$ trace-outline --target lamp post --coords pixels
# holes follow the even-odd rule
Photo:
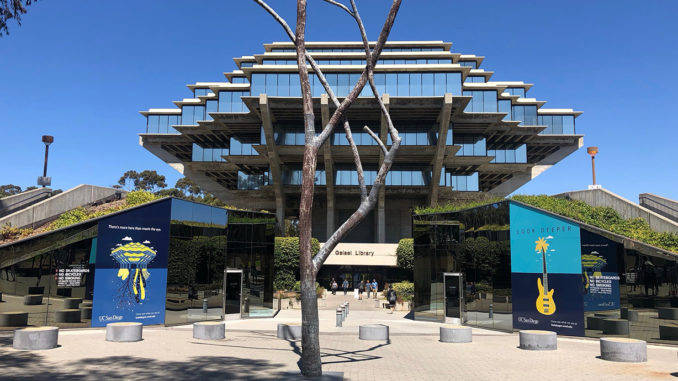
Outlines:
[[[43,176],[38,177],[38,185],[45,187],[51,184],[51,178],[46,176],[47,172],[48,156],[49,146],[54,140],[54,136],[44,135],[42,137],[42,141],[45,145],[44,167],[43,168]]]
[[[598,147],[592,146],[587,148],[587,153],[591,156],[592,164],[592,174],[593,186],[597,185],[596,184],[595,163],[595,156],[598,152]]]

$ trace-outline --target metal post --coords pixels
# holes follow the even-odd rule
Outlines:
[[[591,185],[596,185],[595,163],[595,157],[598,152],[598,147],[593,146],[587,148],[587,153],[591,156],[592,164],[592,176],[593,184]]]
[[[345,302],[346,306],[346,311],[347,315],[350,313],[349,302]]]
[[[341,308],[342,308],[342,316],[343,320],[345,320],[347,316],[347,313],[345,304],[343,304]]]
[[[337,307],[336,314],[336,326],[338,327],[342,327],[343,316],[342,309],[341,307]]]

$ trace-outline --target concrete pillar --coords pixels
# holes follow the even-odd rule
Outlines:
[[[432,206],[438,203],[438,198],[440,179],[446,148],[446,138],[448,133],[451,116],[453,98],[451,93],[445,93],[443,106],[438,117],[439,127],[438,138],[435,155],[433,161],[431,186],[431,190],[429,198],[429,204]]]
[[[326,215],[326,239],[330,237],[335,231],[335,203],[334,184],[333,161],[332,154],[331,137],[323,145],[326,183],[326,206],[327,210]],[[325,126],[329,121],[330,116],[329,111],[329,99],[327,94],[321,94],[321,109],[322,125]]]
[[[278,150],[275,142],[273,128],[273,118],[271,114],[266,94],[260,94],[259,100],[263,127],[265,136],[269,163],[270,172],[272,178],[275,197],[276,213],[276,234],[280,235],[284,235],[285,231],[285,198],[282,181],[281,166],[281,162],[278,154]]]

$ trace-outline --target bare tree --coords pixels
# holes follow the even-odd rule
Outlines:
[[[319,341],[319,329],[317,303],[315,284],[318,271],[334,248],[348,232],[360,223],[376,204],[378,193],[392,164],[401,140],[375,84],[373,76],[375,66],[389,35],[402,0],[393,0],[392,4],[377,41],[371,46],[363,23],[354,0],[350,0],[350,7],[337,1],[323,0],[338,7],[347,13],[356,23],[361,35],[366,55],[366,63],[361,75],[349,94],[340,102],[317,64],[305,48],[306,10],[306,0],[298,0],[296,29],[292,31],[287,22],[262,0],[253,0],[261,6],[279,22],[288,36],[295,43],[302,96],[305,136],[299,218],[301,295],[302,311],[302,342],[301,373],[305,376],[317,376],[322,374]],[[314,257],[311,251],[312,208],[314,191],[314,182],[318,151],[341,122],[352,151],[358,177],[361,201],[357,209],[326,241]],[[368,83],[387,123],[392,145],[387,148],[382,140],[367,126],[362,127],[377,143],[383,152],[383,159],[375,180],[368,191],[364,178],[364,174],[358,149],[353,139],[349,123],[345,117],[345,113]],[[315,118],[307,62],[323,86],[336,109],[318,135],[315,130]]]

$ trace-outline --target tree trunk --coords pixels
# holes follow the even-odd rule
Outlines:
[[[303,376],[310,377],[322,375],[319,339],[319,327],[318,308],[315,285],[316,281],[315,273],[311,272],[302,272],[301,277],[301,295],[302,329],[302,341],[301,372]]]

